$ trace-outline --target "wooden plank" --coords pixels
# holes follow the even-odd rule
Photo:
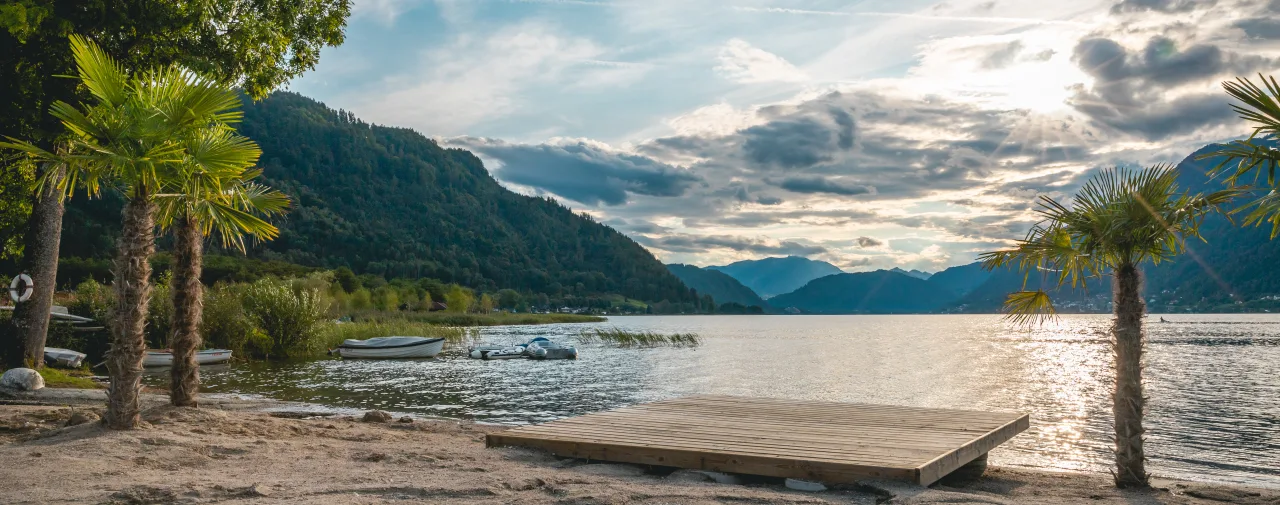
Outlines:
[[[486,441],[490,447],[512,445],[544,449],[562,456],[834,482],[849,482],[869,478],[890,478],[930,484],[1030,427],[1028,416],[1012,413],[793,400],[785,399],[703,395],[637,405],[488,434]]]

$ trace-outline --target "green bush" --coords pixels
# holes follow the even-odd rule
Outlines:
[[[145,332],[148,347],[155,349],[170,348],[169,341],[171,337],[173,309],[169,285],[170,275],[167,273],[157,281],[153,283],[147,315]]]
[[[242,298],[237,285],[219,284],[205,292],[201,330],[205,347],[229,349],[233,351],[233,357],[246,357],[250,348],[270,349],[271,345],[269,337],[257,327],[244,309]]]
[[[319,333],[321,323],[326,320],[328,306],[321,293],[313,289],[294,290],[287,282],[266,278],[244,286],[242,296],[244,310],[249,317],[266,335],[270,345],[264,348],[255,345],[256,351],[265,357],[303,357],[314,353],[321,348]]]

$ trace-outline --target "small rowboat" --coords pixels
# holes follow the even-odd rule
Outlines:
[[[83,353],[67,349],[51,347],[44,347],[44,354],[45,364],[67,368],[79,368],[87,356]]]
[[[197,364],[202,365],[215,364],[228,362],[231,358],[232,351],[225,349],[210,349],[195,352],[195,359]],[[144,357],[143,363],[144,367],[154,367],[171,366],[173,363],[173,353],[169,350],[149,350]]]
[[[444,344],[445,338],[428,338],[416,336],[391,336],[387,337],[379,337],[363,340],[347,339],[335,350],[342,358],[363,359],[431,358],[440,353]]]

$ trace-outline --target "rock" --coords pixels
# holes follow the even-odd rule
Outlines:
[[[82,411],[74,411],[64,426],[75,426],[97,421],[100,419],[98,415],[92,412]]]
[[[45,387],[44,381],[37,371],[29,368],[15,368],[4,372],[0,379],[0,388],[4,388],[22,391],[33,391],[41,389]]]
[[[363,422],[370,423],[386,423],[392,420],[392,415],[384,411],[376,410],[372,410],[365,413],[362,419]]]
[[[819,492],[826,491],[827,487],[823,484],[818,482],[806,481],[797,479],[787,478],[785,481],[785,486],[790,489],[808,492]]]
[[[398,420],[399,423],[412,423],[415,421],[410,417],[408,416],[404,416],[399,419]]]

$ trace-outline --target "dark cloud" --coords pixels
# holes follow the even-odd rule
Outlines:
[[[691,228],[708,227],[723,227],[727,226],[748,228],[781,224],[802,224],[812,226],[842,226],[855,223],[876,222],[880,217],[874,212],[854,210],[796,210],[794,211],[752,211],[712,217],[688,218],[683,220],[684,225]]]
[[[643,245],[674,253],[701,253],[716,249],[728,249],[762,255],[785,255],[808,256],[827,253],[827,248],[816,245],[808,245],[786,240],[775,243],[758,239],[729,235],[694,235],[675,234],[659,237],[635,237],[636,241]]]
[[[1210,81],[1237,75],[1245,75],[1269,63],[1267,59],[1255,56],[1243,56],[1210,44],[1194,44],[1181,50],[1173,39],[1156,35],[1141,50],[1130,50],[1112,39],[1101,37],[1093,37],[1082,40],[1075,46],[1073,57],[1081,69],[1095,78],[1092,88],[1078,86],[1070,101],[1073,106],[1097,122],[1120,131],[1155,140],[1190,131],[1225,120],[1234,115],[1226,104],[1225,95],[1216,91],[1182,95],[1171,100],[1166,91],[1188,83]]]
[[[1198,8],[1208,8],[1216,4],[1216,0],[1123,0],[1111,7],[1113,13],[1152,11],[1171,13],[1192,11]]]
[[[986,69],[998,69],[1007,67],[1015,61],[1024,48],[1023,42],[1016,40],[1000,46],[996,49],[988,53],[982,60],[981,66]]]
[[[586,204],[620,205],[627,202],[629,194],[669,197],[681,196],[702,179],[686,170],[657,161],[649,157],[608,151],[586,142],[535,145],[511,144],[498,140],[468,137],[449,139],[449,144],[465,147],[480,154],[501,161],[503,166],[493,172],[502,180],[531,187]]]
[[[875,238],[862,236],[855,239],[858,246],[863,248],[874,247],[878,247],[884,245],[884,242]]]
[[[1280,39],[1280,19],[1268,17],[1259,17],[1255,18],[1242,19],[1235,22],[1234,26],[1243,30],[1248,37],[1256,39],[1264,39],[1271,40]]]
[[[788,168],[801,168],[832,160],[838,150],[849,150],[854,145],[855,125],[854,118],[849,112],[838,107],[829,107],[822,113],[813,113],[803,110],[796,113],[781,107],[761,111],[761,115],[772,115],[776,118],[764,124],[750,127],[739,132],[744,152],[748,160],[760,165]]]
[[[767,180],[765,181],[787,190],[798,193],[825,193],[848,196],[875,194],[875,188],[870,186],[853,184],[821,177],[788,177],[779,181]]]

